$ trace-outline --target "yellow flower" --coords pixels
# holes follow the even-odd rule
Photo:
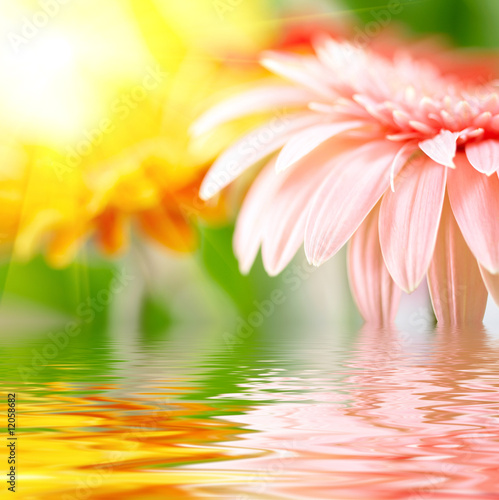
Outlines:
[[[0,60],[8,70],[0,85],[0,110],[4,116],[0,131],[9,130],[11,135],[2,135],[0,147],[0,207],[3,215],[0,225],[0,243],[9,244],[16,258],[26,259],[44,247],[53,266],[63,266],[73,259],[82,242],[94,235],[103,251],[114,253],[126,247],[131,227],[175,251],[190,251],[196,247],[195,219],[222,220],[226,212],[224,200],[208,205],[197,197],[200,182],[216,154],[233,139],[244,124],[222,130],[199,148],[189,146],[188,128],[208,96],[260,75],[253,57],[266,43],[258,20],[265,16],[263,2],[243,2],[236,8],[209,0],[193,0],[186,4],[169,0],[130,0],[128,7],[116,0],[106,2],[90,1],[61,4],[57,15],[50,16],[46,26],[28,38],[20,19],[33,19],[41,7],[29,11],[23,1],[3,13],[11,27],[10,38],[12,52]]]
[[[92,211],[95,196],[82,181],[82,172],[75,169],[61,181],[48,158],[54,158],[54,152],[44,148],[26,148],[23,155],[20,150],[14,150],[3,166],[0,178],[0,204],[3,214],[0,232],[3,236],[2,240],[19,260],[31,257],[34,249],[46,246],[52,261],[55,265],[65,262],[65,255],[74,254],[78,243],[86,232],[86,215]]]

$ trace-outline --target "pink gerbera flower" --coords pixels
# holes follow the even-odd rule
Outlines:
[[[264,266],[272,276],[281,272],[304,242],[307,259],[317,267],[329,259],[350,240],[348,256],[350,284],[360,311],[367,321],[385,322],[394,320],[401,291],[413,292],[426,276],[437,320],[454,325],[482,320],[488,291],[499,301],[499,96],[492,82],[473,86],[454,75],[442,74],[436,66],[402,52],[390,58],[347,44],[324,38],[316,47],[316,55],[266,54],[262,65],[292,84],[267,84],[212,107],[194,126],[194,133],[201,134],[222,123],[250,113],[277,110],[271,121],[242,138],[215,161],[201,188],[201,197],[210,198],[254,163],[281,150],[260,173],[246,196],[237,224],[234,245],[242,272],[248,272],[261,246]]]

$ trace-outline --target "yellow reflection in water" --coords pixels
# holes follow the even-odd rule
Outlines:
[[[237,431],[200,416],[211,408],[204,404],[185,402],[171,402],[165,394],[149,395],[147,401],[133,400],[134,396],[112,397],[108,395],[113,387],[87,387],[87,391],[100,392],[76,397],[63,395],[75,389],[65,384],[48,383],[45,389],[53,394],[38,396],[17,394],[23,411],[17,418],[20,430],[18,452],[20,458],[18,488],[24,499],[98,499],[121,498],[145,500],[159,498],[195,498],[190,492],[179,487],[188,484],[228,483],[244,480],[245,473],[208,472],[171,469],[177,465],[228,458],[227,448],[218,448],[205,443],[228,441]]]

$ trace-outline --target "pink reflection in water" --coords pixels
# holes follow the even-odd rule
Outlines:
[[[351,357],[346,363],[342,372],[316,378],[297,372],[292,377],[280,377],[275,373],[258,380],[252,379],[247,390],[260,395],[272,388],[274,403],[255,406],[244,414],[223,418],[252,431],[241,435],[241,439],[224,445],[253,452],[253,457],[219,464],[212,464],[212,468],[247,471],[251,478],[248,483],[236,487],[204,488],[202,492],[224,498],[250,499],[283,498],[310,499],[454,499],[499,499],[499,372],[497,363],[499,348],[483,330],[461,332],[438,330],[424,341],[415,341],[412,336],[393,330],[375,331],[365,328],[361,333]]]

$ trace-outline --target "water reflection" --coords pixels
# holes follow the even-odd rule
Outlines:
[[[176,332],[163,341],[145,344],[136,340],[65,352],[29,380],[14,380],[17,367],[28,364],[36,345],[5,347],[8,361],[1,373],[4,385],[17,387],[20,402],[20,475],[21,499],[76,499],[232,498],[237,499],[447,499],[467,498],[498,499],[499,403],[499,341],[483,329],[413,333],[365,327],[358,333],[294,332],[261,332],[230,351],[216,333]]]

